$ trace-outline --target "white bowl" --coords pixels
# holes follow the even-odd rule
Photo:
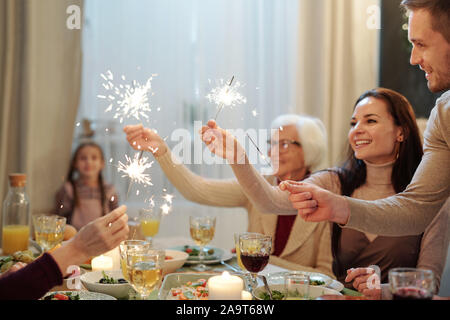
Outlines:
[[[166,258],[163,269],[163,277],[167,274],[175,272],[178,269],[182,267],[187,260],[189,256],[189,254],[185,252],[176,250],[167,250],[169,249],[165,250],[165,254]],[[171,257],[171,259],[167,259],[167,257]]]
[[[320,286],[311,286],[310,284],[309,289],[309,299],[313,300],[321,296],[326,295],[342,295],[341,293],[335,290]],[[260,286],[255,289],[253,293],[253,297],[257,300],[263,300],[260,298],[260,294],[266,291],[264,286]],[[275,290],[282,292],[284,292],[285,289],[284,284],[271,284],[269,286],[272,291]]]
[[[130,290],[132,290],[132,286],[128,283],[112,284],[105,284],[99,283],[99,280],[103,278],[103,274],[102,271],[96,271],[92,272],[87,272],[80,277],[82,283],[84,287],[90,291],[94,292],[103,293],[112,296],[116,298],[127,298]],[[105,271],[105,274],[115,279],[122,279],[124,278],[121,270],[116,270],[114,271]]]

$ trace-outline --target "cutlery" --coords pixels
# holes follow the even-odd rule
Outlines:
[[[222,260],[219,262],[226,267],[232,270],[237,273],[242,274],[243,272],[235,267],[232,266],[226,263]]]
[[[262,279],[266,290],[269,294],[270,299],[273,300],[273,298],[271,290],[267,282],[267,280],[265,276],[263,275],[259,275]]]

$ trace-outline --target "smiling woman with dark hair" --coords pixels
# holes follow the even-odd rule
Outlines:
[[[342,167],[329,169],[316,173],[298,184],[306,183],[320,187],[334,193],[358,199],[369,200],[384,198],[404,190],[413,176],[422,156],[421,139],[412,107],[405,97],[394,91],[383,88],[377,88],[366,92],[357,100],[351,120],[351,127],[348,134],[349,148],[348,158]],[[447,252],[441,249],[447,235],[447,216],[443,214],[427,228],[424,234],[398,237],[389,237],[340,227],[335,223],[331,223],[332,233],[333,271],[338,281],[345,282],[348,269],[378,265],[381,270],[381,281],[387,282],[388,269],[399,267],[417,267],[433,270],[438,288]],[[237,141],[237,152],[223,151],[222,141],[233,141],[228,132],[217,127],[214,122],[210,122],[203,130],[204,134],[203,139],[212,152],[223,154],[228,160],[244,191],[262,213],[275,212],[282,214],[296,213],[295,200],[304,195],[296,194],[291,195],[269,185],[249,163],[246,159],[233,159],[234,154],[245,154]],[[367,287],[357,286],[358,290],[368,294]]]

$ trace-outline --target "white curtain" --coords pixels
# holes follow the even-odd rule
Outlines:
[[[118,85],[123,74],[128,81],[136,80],[142,83],[152,74],[158,74],[151,83],[155,94],[150,100],[153,107],[149,123],[143,123],[157,130],[172,147],[176,142],[170,140],[171,133],[178,128],[189,129],[194,139],[199,139],[193,127],[195,120],[205,122],[216,115],[216,108],[205,98],[217,79],[228,81],[235,75],[235,80],[245,84],[240,92],[248,99],[246,104],[223,110],[218,117],[218,123],[225,128],[268,128],[272,119],[280,114],[295,110],[295,90],[297,41],[298,37],[298,1],[224,0],[168,0],[164,1],[114,0],[107,1],[85,0],[85,27],[83,31],[83,50],[84,54],[82,98],[78,117],[77,138],[83,131],[82,119],[87,118],[93,121],[92,127],[96,133],[94,139],[102,145],[109,165],[105,168],[107,181],[114,184],[119,191],[120,202],[128,204],[130,216],[136,216],[138,208],[144,206],[144,199],[153,195],[156,202],[165,191],[175,194],[173,213],[167,218],[174,222],[166,232],[189,236],[187,225],[188,212],[229,213],[225,215],[217,214],[221,228],[217,228],[216,241],[234,241],[230,237],[233,229],[237,232],[246,230],[246,215],[244,210],[220,209],[195,205],[187,202],[173,189],[156,164],[150,170],[154,186],[143,189],[134,185],[127,198],[128,180],[120,176],[115,167],[118,161],[124,161],[124,154],[132,155],[133,151],[128,146],[121,128],[126,124],[140,121],[126,121],[122,124],[112,118],[113,113],[104,113],[108,104],[97,96],[105,93],[104,80],[100,75],[110,69]],[[190,165],[191,169],[204,176],[219,178],[232,177],[232,173],[227,165]],[[165,232],[163,222],[160,234]],[[79,139],[75,139],[74,147],[79,143]]]
[[[299,56],[297,86],[298,112],[310,114],[321,118],[327,127],[329,140],[328,164],[332,166],[340,163],[347,145],[347,134],[354,103],[363,92],[377,86],[378,80],[379,34],[379,0],[346,0],[342,1],[330,0],[302,0],[300,4],[299,15]]]
[[[69,164],[70,153],[75,118],[78,106],[80,93],[81,59],[81,32],[77,29],[68,29],[66,22],[69,17],[65,10],[71,5],[77,5],[81,10],[83,0],[7,0],[0,3],[0,53],[1,72],[0,77],[0,126],[1,134],[0,157],[0,197],[2,201],[6,195],[9,172],[23,172],[27,174],[27,190],[30,200],[32,213],[41,212],[48,212],[53,209],[55,192],[60,187]]]
[[[166,180],[157,164],[150,169],[154,186],[144,189],[135,186],[127,197],[128,181],[118,174],[115,165],[133,152],[127,144],[121,128],[127,123],[136,123],[140,121],[126,121],[121,124],[105,111],[108,103],[96,96],[105,94],[101,74],[110,69],[118,84],[123,74],[129,82],[137,79],[141,84],[152,74],[158,74],[151,83],[155,94],[151,99],[152,111],[147,125],[157,130],[172,147],[175,142],[170,140],[171,133],[178,128],[189,129],[196,140],[193,124],[195,120],[205,122],[216,115],[216,108],[205,98],[217,78],[227,81],[233,76],[246,86],[240,91],[247,99],[247,103],[231,109],[224,109],[218,117],[218,124],[225,128],[268,128],[274,118],[283,113],[294,112],[313,115],[322,119],[326,125],[330,136],[328,165],[335,163],[344,145],[354,101],[363,91],[376,86],[378,49],[377,44],[378,30],[367,29],[368,7],[379,2],[374,0],[287,0],[283,1],[239,0],[160,0],[138,1],[110,0],[106,3],[94,0],[85,0],[85,26],[83,30],[83,85],[75,138],[83,132],[82,118],[90,119],[96,133],[94,137],[103,147],[109,165],[105,168],[107,181],[114,184],[119,191],[120,201],[128,205],[130,215],[135,216],[144,199],[152,195],[157,199],[166,192],[175,194],[174,210],[167,218],[173,223],[161,225],[161,233],[189,236],[187,220],[189,213],[205,212],[217,214],[220,224],[214,242],[233,247],[232,233],[246,230],[246,216],[244,210],[210,208],[185,202]],[[201,175],[214,178],[232,178],[232,171],[225,165],[190,165],[191,169]],[[80,142],[75,139],[73,148]]]

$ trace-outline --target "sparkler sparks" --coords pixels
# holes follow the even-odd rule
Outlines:
[[[239,88],[242,87],[241,83],[237,81],[233,85],[234,75],[229,83],[224,84],[223,78],[219,80],[219,85],[211,90],[209,94],[205,97],[211,102],[212,102],[218,106],[218,111],[215,118],[216,120],[218,115],[222,108],[226,106],[233,107],[239,104],[246,103],[247,101],[245,97],[241,95],[238,91]]]
[[[148,120],[149,118],[147,113],[152,111],[149,102],[149,96],[153,96],[154,94],[151,90],[151,83],[155,74],[153,74],[144,84],[140,84],[137,80],[133,80],[131,85],[129,84],[120,84],[118,85],[114,83],[114,77],[111,71],[107,70],[106,74],[101,74],[101,76],[106,82],[102,84],[107,93],[104,95],[97,95],[98,98],[107,100],[110,103],[104,112],[111,112],[115,106],[114,120],[115,119],[119,118],[121,124],[125,118],[133,117],[138,120],[142,117]],[[122,75],[121,80],[125,81],[126,77]]]
[[[166,215],[170,212],[171,208],[171,206],[166,203],[164,204],[159,208],[162,210],[162,214],[165,215]]]
[[[172,200],[174,196],[170,194],[167,194],[163,196],[163,199],[170,204],[172,204]]]
[[[139,184],[143,184],[145,186],[152,185],[151,180],[150,174],[144,172],[152,166],[153,162],[148,162],[149,159],[147,157],[143,157],[139,160],[139,153],[136,153],[132,159],[125,154],[126,161],[127,160],[126,164],[119,162],[118,172],[123,172],[122,177],[130,177],[131,181]]]

